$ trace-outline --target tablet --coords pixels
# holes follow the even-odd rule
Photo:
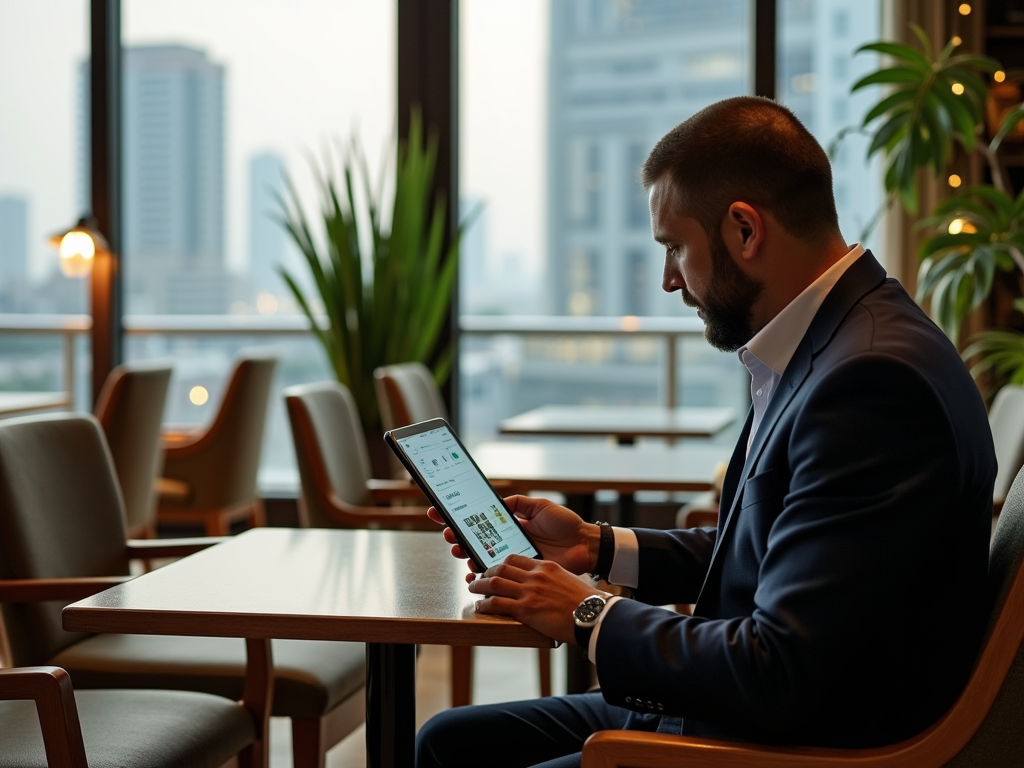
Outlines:
[[[385,441],[395,453],[433,505],[456,534],[462,547],[482,572],[501,562],[512,553],[541,560],[540,553],[529,540],[516,517],[511,513],[500,496],[491,486],[445,419],[432,419],[385,433]]]

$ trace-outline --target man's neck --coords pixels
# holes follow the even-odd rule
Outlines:
[[[849,252],[850,248],[841,238],[836,237],[821,245],[812,245],[795,238],[788,244],[783,244],[776,256],[772,261],[778,268],[774,281],[765,281],[765,289],[753,311],[755,332],[764,326],[825,272]]]

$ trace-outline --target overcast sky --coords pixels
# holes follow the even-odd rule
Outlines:
[[[358,131],[375,169],[393,132],[395,80],[394,3],[359,0],[122,0],[124,44],[180,43],[200,48],[226,68],[227,255],[230,265],[241,268],[247,258],[248,159],[256,152],[273,150],[287,157],[290,172],[300,181],[309,177],[302,152]],[[487,201],[488,252],[498,259],[515,254],[538,266],[543,249],[545,88],[547,60],[547,1],[532,0],[498,3],[488,0],[464,0],[462,7],[462,193]],[[87,0],[0,0],[0,197],[15,194],[30,199],[29,234],[34,276],[40,277],[57,263],[43,242],[46,234],[71,224],[80,214],[77,203],[78,104],[75,67],[87,56]]]

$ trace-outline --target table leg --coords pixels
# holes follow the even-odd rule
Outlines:
[[[271,643],[270,639],[246,639],[247,662],[242,704],[252,717],[256,732],[256,738],[252,746],[242,752],[239,761],[240,768],[269,768],[269,723],[274,691],[274,679]]]
[[[415,725],[415,646],[410,644],[366,643],[366,768],[407,768],[414,765]]]
[[[618,506],[619,508],[619,514],[618,525],[622,527],[633,527],[635,524],[635,496],[631,493],[620,493]],[[619,438],[617,442],[619,446],[631,446],[635,445],[635,437],[624,437]]]

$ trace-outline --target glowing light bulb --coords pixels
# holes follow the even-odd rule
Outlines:
[[[962,43],[962,37],[956,35],[951,38],[951,42],[954,47],[960,46]]]
[[[205,404],[209,398],[208,390],[202,386],[194,386],[189,393],[189,399],[192,404],[199,406]]]
[[[60,264],[62,272],[69,277],[81,277],[86,275],[90,272],[95,255],[96,247],[92,237],[85,232],[73,230],[65,234],[61,240],[59,248]]]
[[[262,291],[257,298],[257,309],[260,315],[272,315],[276,313],[278,309],[278,302],[275,296],[271,293],[267,291]]]
[[[958,8],[960,15],[966,16],[970,14],[972,10],[971,4],[965,3],[961,3]]]
[[[994,72],[993,77],[994,81],[1000,83],[1005,81],[1006,77],[1006,73],[1001,70]]]
[[[961,186],[962,180],[960,176],[956,174],[951,174],[948,179],[948,183],[951,188],[957,188]]]
[[[965,222],[961,218],[957,218],[952,220],[948,226],[948,233],[953,235],[960,234],[964,230],[964,226]]]
[[[956,95],[962,95],[965,90],[963,84],[959,83],[953,83],[951,87],[952,92]]]

